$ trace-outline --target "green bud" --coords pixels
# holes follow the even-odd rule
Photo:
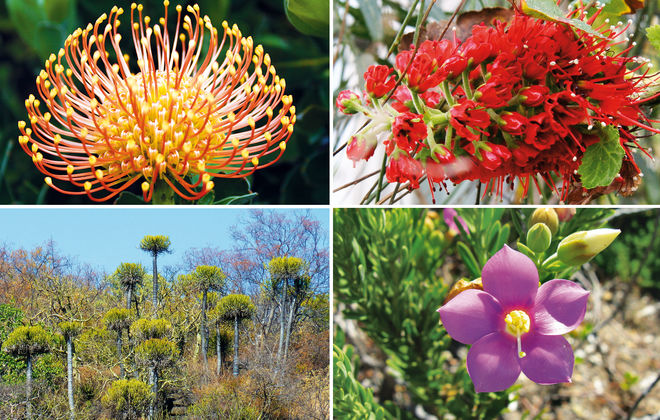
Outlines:
[[[577,266],[584,264],[590,260],[611,244],[621,231],[618,229],[608,229],[604,228],[587,231],[582,231],[576,232],[568,236],[561,241],[558,246],[557,253],[559,260],[568,265]]]
[[[558,216],[554,209],[547,207],[540,207],[535,210],[532,215],[529,224],[532,226],[538,223],[543,223],[549,228],[552,235],[556,234],[558,230],[559,224]]]
[[[528,230],[526,240],[526,244],[530,249],[536,253],[540,253],[546,251],[549,247],[551,243],[552,237],[552,233],[550,229],[546,224],[542,223],[536,223]]]

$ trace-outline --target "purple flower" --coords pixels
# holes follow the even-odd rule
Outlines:
[[[562,335],[576,328],[583,321],[589,292],[573,282],[560,279],[551,280],[539,287],[539,276],[535,265],[529,258],[506,245],[485,263],[482,272],[483,290],[465,290],[439,309],[442,322],[450,336],[461,343],[472,345],[467,356],[467,369],[477,392],[494,392],[504,390],[513,385],[522,370],[529,379],[540,384],[552,384],[571,381],[574,359],[572,348]]]
[[[448,227],[451,232],[452,230],[454,234],[458,234],[460,231],[456,224],[455,220],[459,220],[458,221],[464,229],[465,231],[469,233],[469,228],[467,224],[463,218],[459,216],[456,210],[452,208],[443,208],[443,216],[444,220]]]

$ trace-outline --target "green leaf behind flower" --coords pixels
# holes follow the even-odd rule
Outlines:
[[[583,21],[578,19],[572,19],[565,17],[565,13],[559,7],[554,0],[523,0],[521,3],[522,9],[525,14],[541,19],[559,23],[563,23],[577,29],[581,30],[599,38],[603,38],[603,35],[595,30],[589,25]]]
[[[660,25],[655,25],[650,27],[646,28],[647,37],[649,41],[657,51],[660,51]]]
[[[303,34],[315,36],[323,38],[328,38],[329,34],[329,0],[285,0],[285,10],[288,19],[295,28]]]
[[[610,185],[618,173],[621,167],[624,151],[620,144],[620,138],[618,129],[612,126],[608,126],[601,131],[601,140],[587,148],[578,171],[581,176],[582,184],[586,189]]]

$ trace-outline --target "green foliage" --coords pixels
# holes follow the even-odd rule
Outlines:
[[[132,321],[131,317],[131,313],[129,309],[123,308],[111,308],[106,314],[103,319],[104,322],[109,329],[116,331],[121,331],[129,327]]]
[[[600,254],[594,258],[594,262],[606,273],[607,277],[614,277],[626,281],[634,281],[655,295],[660,297],[660,259],[654,251],[658,249],[660,241],[660,232],[656,233],[658,214],[657,210],[647,210],[630,214],[622,215],[611,220],[609,226],[623,230],[622,234],[607,248]],[[633,277],[639,272],[639,278]],[[650,249],[651,253],[646,252]]]
[[[56,53],[62,46],[67,35],[74,29],[75,9],[76,0],[48,0],[44,1],[32,0],[6,0],[6,5],[12,22],[22,39],[44,59],[51,53]]]
[[[179,352],[175,344],[167,340],[159,338],[153,338],[145,341],[136,348],[136,353],[143,362],[149,366],[159,369],[170,365],[178,355]]]
[[[114,381],[102,399],[103,404],[109,408],[115,418],[136,419],[146,414],[152,394],[149,385],[137,379],[122,379]]]
[[[333,348],[333,415],[337,418],[364,419],[372,419],[377,420],[398,418],[401,414],[396,406],[390,404],[389,408],[399,415],[395,416],[374,400],[373,393],[371,389],[366,388],[355,379],[355,372],[359,363],[359,358],[353,354],[353,346],[345,346],[343,350],[335,344]]]
[[[0,352],[0,376],[4,382],[12,384],[18,382],[26,367],[25,363],[19,359],[5,352]],[[19,326],[23,315],[21,310],[11,305],[5,304],[0,304],[0,343],[3,343],[6,338],[15,327]]]
[[[81,322],[67,321],[61,321],[58,325],[64,337],[70,336],[68,337],[73,337],[77,336],[81,332],[83,328],[83,324]]]
[[[226,276],[220,267],[212,266],[202,265],[197,267],[191,274],[192,284],[196,289],[201,291],[206,290],[222,290],[225,284]]]
[[[20,326],[14,329],[3,343],[3,351],[15,356],[26,357],[29,355],[36,355],[45,353],[49,351],[51,338],[49,333],[44,330],[40,325],[35,326]]]
[[[388,364],[405,383],[415,402],[423,405],[426,411],[439,417],[452,413],[458,418],[491,418],[507,406],[509,399],[507,392],[476,394],[464,365],[455,370],[449,368],[449,347],[452,341],[444,329],[438,326],[439,318],[436,311],[442,304],[448,288],[437,276],[447,254],[448,242],[440,235],[435,235],[431,227],[424,223],[425,209],[366,209],[334,209],[334,291],[336,299],[346,305],[344,316],[358,321],[361,327],[388,357]]]
[[[133,287],[142,283],[146,274],[145,270],[141,264],[133,263],[121,263],[120,265],[113,274],[113,278],[114,276],[124,288]],[[143,241],[146,239],[145,237]],[[142,241],[141,246],[142,248]]]
[[[146,319],[142,318],[135,321],[130,327],[130,331],[133,337],[139,340],[146,340],[156,338],[164,338],[172,331],[172,325],[167,319]]]
[[[139,247],[144,251],[146,251],[156,255],[166,252],[169,252],[169,247],[171,246],[171,242],[168,236],[156,235],[146,235],[140,242]]]
[[[660,52],[660,25],[654,25],[647,28],[646,29],[647,37],[649,41],[653,46],[656,50]]]
[[[273,279],[291,279],[300,276],[305,267],[305,263],[301,258],[285,256],[283,257],[276,257],[270,260],[268,264],[268,269]]]
[[[285,9],[287,17],[294,27],[303,34],[315,36],[327,39],[329,35],[329,0],[284,0]]]
[[[460,215],[468,224],[470,228],[469,234],[464,229],[462,225],[458,222],[457,226],[461,232],[460,239],[457,244],[457,248],[458,252],[469,271],[472,278],[476,278],[481,276],[481,269],[488,259],[503,247],[508,240],[510,232],[510,225],[506,223],[500,223],[505,209],[499,208],[474,208],[472,209],[461,209]]]
[[[249,318],[253,315],[256,309],[248,296],[240,294],[231,294],[222,298],[216,307],[215,315],[217,319],[232,320],[236,317],[240,319]]]
[[[35,380],[44,380],[47,386],[50,388],[56,387],[58,383],[64,379],[66,375],[66,370],[65,361],[55,353],[48,353],[38,358],[34,363],[34,369],[33,376]],[[22,378],[24,378],[24,373]]]
[[[598,38],[602,38],[603,36],[584,21],[577,19],[566,18],[565,14],[554,0],[523,0],[521,4],[523,12],[531,16],[554,22],[559,22],[567,24],[574,28],[579,29],[592,35]]]
[[[584,188],[594,188],[600,186],[606,186],[610,185],[621,169],[621,162],[624,155],[624,151],[620,143],[620,138],[618,129],[612,126],[608,126],[602,129],[600,135],[602,140],[587,147],[581,164],[578,170]]]

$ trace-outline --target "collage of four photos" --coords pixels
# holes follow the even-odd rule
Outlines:
[[[0,279],[0,419],[312,419],[502,419],[660,419],[660,77],[660,2],[656,0],[242,0],[156,1],[0,0]]]

